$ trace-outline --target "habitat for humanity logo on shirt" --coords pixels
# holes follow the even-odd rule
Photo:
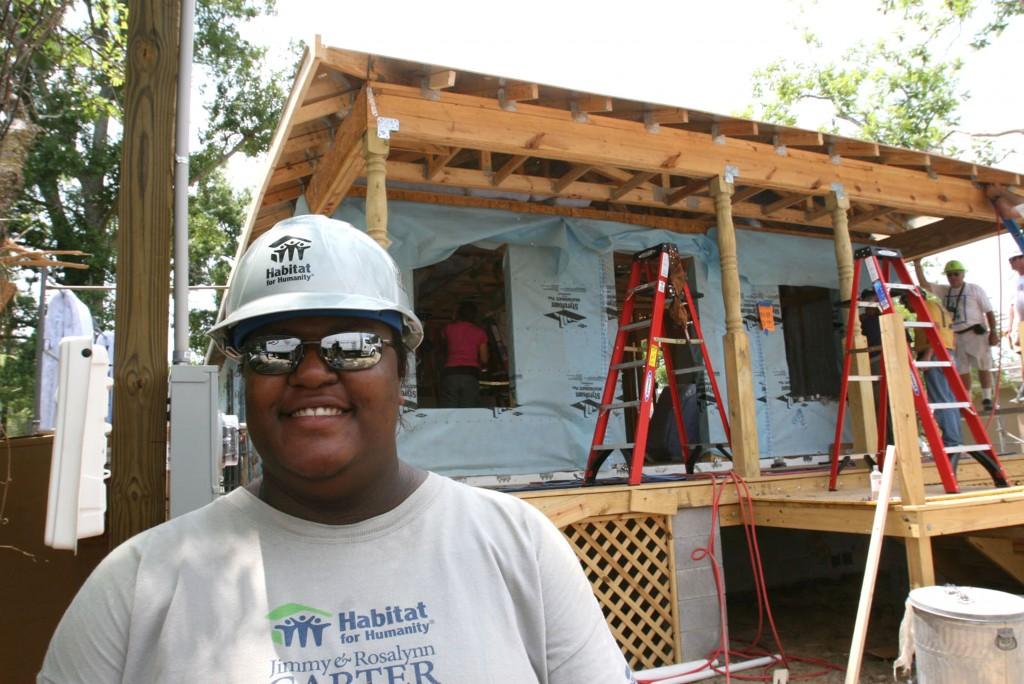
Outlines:
[[[434,623],[424,601],[411,606],[391,605],[361,610],[348,609],[333,613],[298,603],[283,604],[267,614],[273,643],[298,656],[272,659],[270,666],[269,684],[370,684],[374,682],[406,682],[418,684],[439,684],[434,674],[436,647],[422,642]]]

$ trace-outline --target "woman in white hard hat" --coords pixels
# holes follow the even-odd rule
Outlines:
[[[90,577],[59,624],[40,674],[39,682],[266,682],[270,684],[429,684],[469,682],[633,682],[633,678],[605,622],[575,555],[557,529],[536,510],[513,497],[462,485],[408,465],[397,457],[396,436],[404,355],[418,346],[423,334],[391,258],[366,235],[346,224],[315,215],[284,220],[253,243],[237,266],[226,303],[226,317],[210,332],[226,352],[243,365],[249,434],[263,461],[263,478],[253,488],[236,490],[199,510],[142,533],[114,550]]]

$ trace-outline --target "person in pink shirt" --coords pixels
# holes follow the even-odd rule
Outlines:
[[[475,323],[477,312],[476,305],[469,301],[464,301],[459,304],[456,315],[456,320],[446,325],[442,332],[442,336],[446,350],[446,361],[441,375],[440,392],[440,402],[442,408],[471,408],[480,406],[479,378],[482,368],[486,367],[488,360],[488,340],[486,332]]]

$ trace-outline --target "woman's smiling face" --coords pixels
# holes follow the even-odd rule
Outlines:
[[[280,375],[261,375],[245,367],[246,420],[251,438],[263,461],[263,487],[269,499],[279,494],[315,511],[318,505],[329,505],[371,487],[394,472],[397,465],[396,433],[399,410],[402,402],[396,349],[386,344],[381,361],[369,369],[354,371],[334,371],[323,362],[315,344],[306,347],[301,362],[291,373]],[[252,337],[273,334],[293,336],[306,341],[345,331],[374,332],[386,340],[396,340],[396,331],[382,323],[362,318],[306,317],[271,323],[253,332]]]

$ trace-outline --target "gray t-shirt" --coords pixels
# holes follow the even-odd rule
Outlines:
[[[403,503],[387,513],[356,524],[336,526],[307,522],[275,510],[245,490],[237,490],[197,511],[144,532],[115,549],[91,575],[58,625],[39,676],[39,683],[188,682],[307,684],[609,683],[633,682],[631,673],[609,631],[578,560],[560,532],[542,514],[513,496],[472,488],[433,474]]]

